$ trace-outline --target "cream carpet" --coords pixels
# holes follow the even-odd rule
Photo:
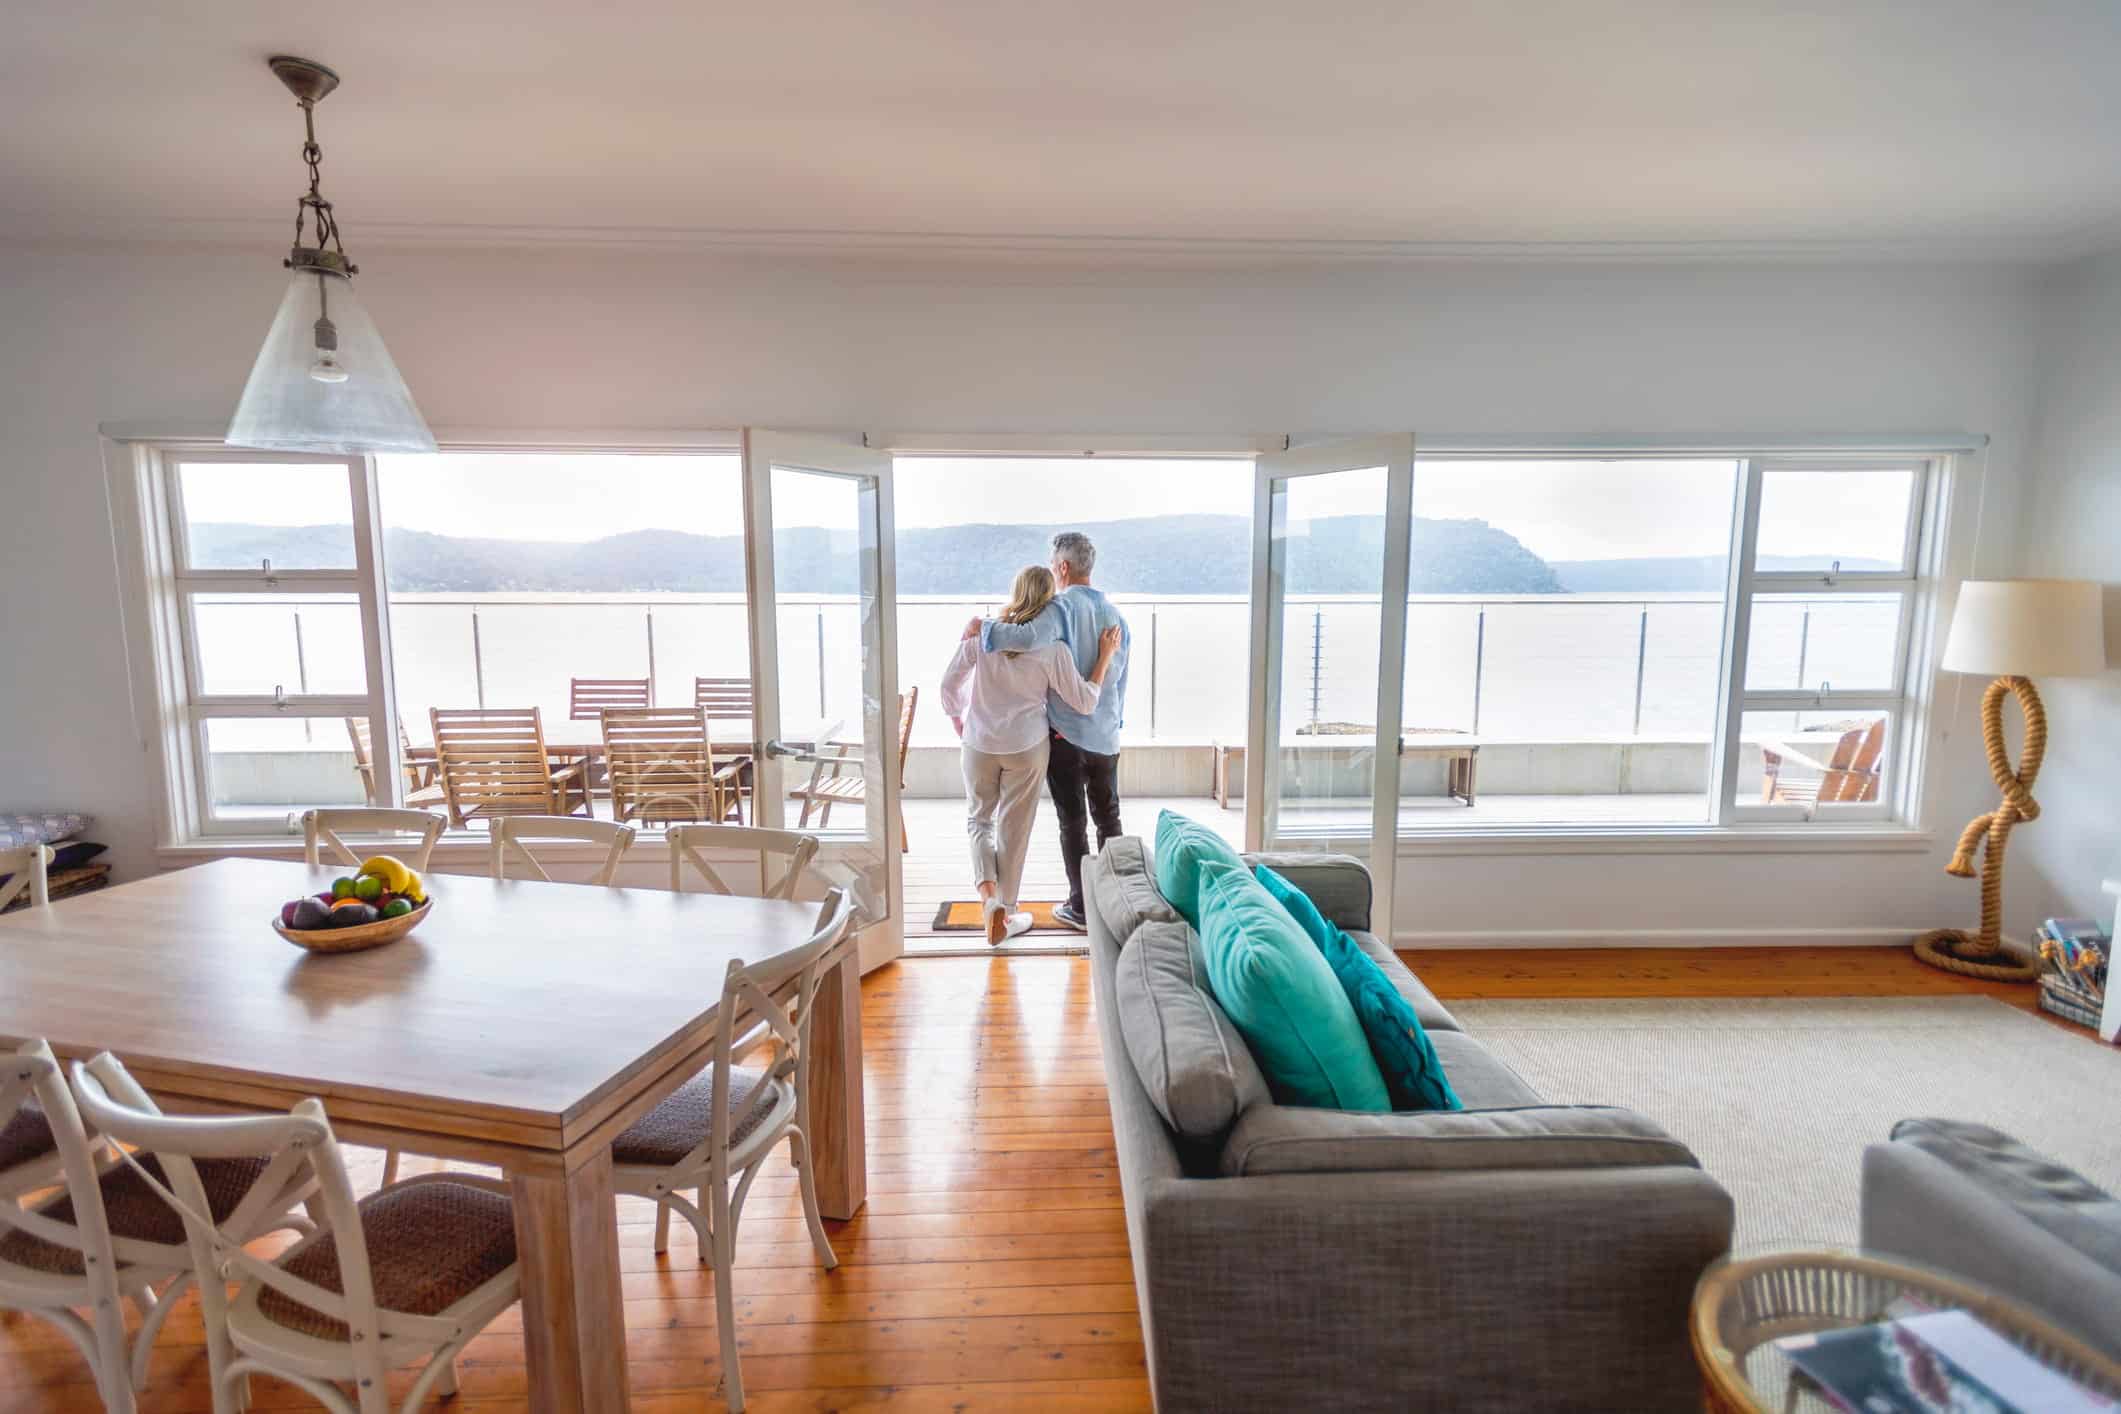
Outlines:
[[[1858,1240],[1861,1152],[1905,1116],[1938,1116],[1979,1121],[2003,1130],[2119,1193],[2121,1185],[2121,1051],[2037,1019],[1987,997],[1732,1000],[1474,1001],[1451,1006],[1463,1026],[1511,1064],[1539,1093],[1556,1102],[1624,1104],[1644,1112],[1689,1145],[1737,1202],[1736,1248],[1819,1243],[1854,1246]]]

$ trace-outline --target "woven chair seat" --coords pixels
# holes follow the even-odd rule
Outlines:
[[[183,1218],[129,1164],[121,1163],[103,1175],[100,1188],[112,1237],[165,1246],[182,1246],[187,1239]],[[207,1197],[211,1217],[219,1224],[231,1216],[267,1166],[267,1158],[196,1159],[195,1166]],[[13,1228],[0,1241],[0,1261],[51,1274],[79,1276],[86,1272],[81,1252]],[[37,1210],[45,1218],[71,1225],[75,1220],[72,1198],[63,1196]],[[156,1157],[143,1155],[137,1159],[161,1184],[169,1182]]]
[[[621,1164],[667,1166],[677,1164],[707,1140],[711,1122],[713,1072],[712,1068],[689,1081],[619,1136],[613,1147],[614,1162]],[[732,1114],[741,1114],[752,1093],[765,1079],[763,1071],[741,1067],[730,1070],[729,1107]],[[742,1116],[729,1138],[732,1149],[749,1137],[775,1108],[769,1099]]]
[[[472,1185],[443,1181],[419,1181],[383,1190],[360,1200],[359,1209],[379,1310],[418,1316],[436,1316],[506,1271],[518,1260],[512,1206],[507,1197]],[[267,1286],[258,1293],[258,1314],[291,1331],[325,1340],[348,1341],[348,1326]],[[278,1264],[291,1275],[335,1293],[344,1293],[334,1237],[327,1233],[292,1252]]]
[[[0,1129],[0,1173],[27,1162],[47,1156],[55,1151],[56,1143],[49,1124],[41,1108],[32,1101],[22,1104]]]

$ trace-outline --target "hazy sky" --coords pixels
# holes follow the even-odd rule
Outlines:
[[[718,535],[741,533],[742,497],[736,456],[443,454],[381,457],[381,504],[387,526],[506,539],[578,541],[649,526]],[[1540,556],[1553,560],[1719,554],[1726,550],[1735,468],[1729,460],[1569,462],[1425,461],[1416,463],[1415,513],[1428,518],[1481,518],[1509,532]],[[1181,513],[1251,514],[1254,474],[1250,461],[1075,459],[900,458],[894,468],[896,519],[902,529],[973,523],[1064,524]],[[1910,480],[1906,473],[1778,473],[1767,481],[1760,552],[1897,559]],[[300,525],[346,520],[346,480],[335,468],[226,465],[192,467],[185,475],[186,512],[194,520]],[[783,525],[850,525],[854,506],[848,482],[784,473],[775,481],[776,520]],[[1295,515],[1373,514],[1381,508],[1380,473],[1308,479],[1291,495]]]

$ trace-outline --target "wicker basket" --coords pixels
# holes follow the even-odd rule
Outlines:
[[[1692,1342],[1705,1380],[1707,1407],[1721,1414],[1763,1414],[1767,1411],[1833,1411],[1836,1407],[1804,1382],[1790,1361],[1771,1343],[1782,1337],[1855,1327],[1891,1318],[1887,1308],[1903,1296],[1937,1309],[1965,1309],[2042,1363],[2108,1398],[2121,1397],[2121,1367],[2025,1308],[1952,1277],[1909,1264],[1847,1252],[1797,1251],[1728,1259],[1709,1269],[1696,1288],[1691,1315]]]

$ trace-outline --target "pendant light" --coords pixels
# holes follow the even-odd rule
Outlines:
[[[297,99],[306,123],[303,157],[309,171],[309,188],[299,200],[295,244],[284,266],[293,273],[224,439],[232,447],[325,453],[434,452],[437,446],[352,284],[359,269],[346,258],[332,205],[319,191],[321,152],[315,138],[314,105],[338,87],[339,77],[328,68],[305,59],[277,55],[268,61],[272,71]]]

